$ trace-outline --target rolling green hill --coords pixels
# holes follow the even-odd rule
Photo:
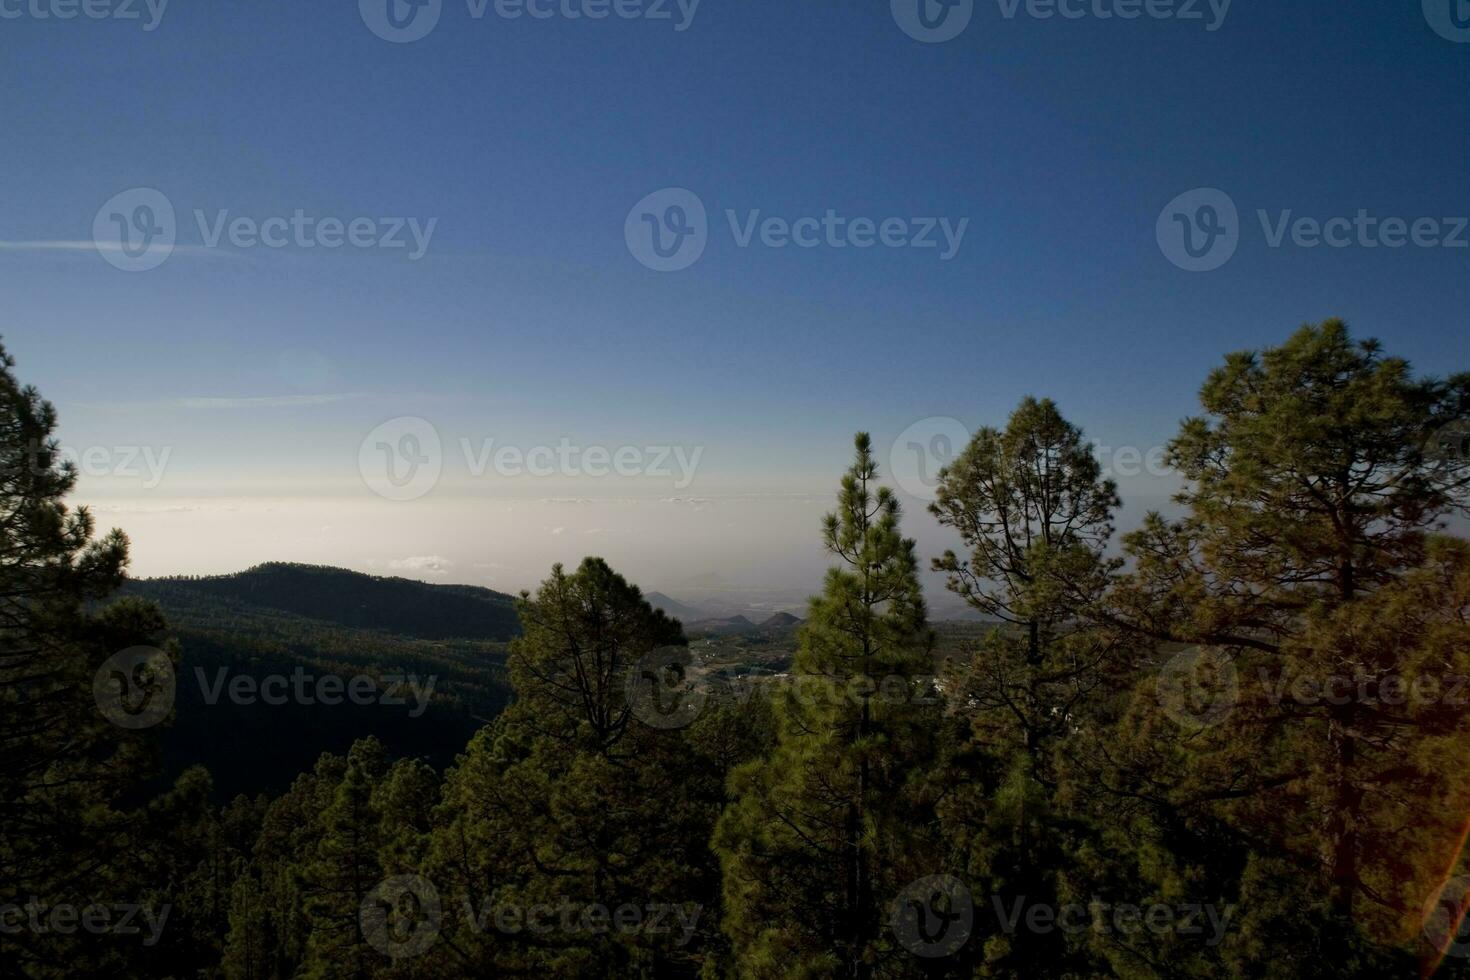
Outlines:
[[[204,577],[170,577],[130,582],[129,591],[158,601],[201,610],[219,600],[290,613],[351,628],[382,631],[422,639],[470,639],[507,641],[519,632],[512,596],[468,585],[437,585],[401,578],[373,576],[334,567],[287,563],[266,563],[236,574]]]
[[[439,767],[448,764],[478,728],[495,717],[510,699],[504,670],[505,642],[518,631],[511,597],[470,586],[441,586],[316,566],[269,564],[235,575],[129,581],[122,593],[151,600],[161,607],[182,650],[174,715],[161,737],[165,780],[194,764],[210,768],[221,800],[241,793],[280,792],[324,751],[343,753],[356,739],[374,734],[396,755],[421,757]],[[337,681],[322,678],[340,678],[344,689],[355,678],[370,678],[359,682],[359,696],[333,695]]]

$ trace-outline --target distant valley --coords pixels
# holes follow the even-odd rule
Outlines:
[[[324,752],[344,753],[354,740],[374,734],[396,755],[420,757],[441,769],[449,765],[476,730],[493,720],[511,699],[505,664],[506,646],[520,631],[512,596],[484,588],[369,575],[339,568],[289,563],[268,563],[231,575],[130,580],[122,593],[158,603],[181,650],[174,718],[162,734],[163,780],[171,780],[191,765],[205,765],[214,774],[216,797],[226,800],[239,793],[280,792]],[[803,619],[790,610],[742,604],[721,596],[686,600],[655,591],[645,595],[650,604],[680,620],[698,658],[708,667],[781,673],[789,668]],[[270,703],[252,692],[264,682],[313,684],[323,678],[367,678],[383,696],[368,703]],[[939,624],[942,643],[971,634],[962,624]]]
[[[309,770],[322,752],[342,753],[357,739],[374,734],[395,754],[420,757],[441,769],[450,764],[475,731],[495,718],[511,698],[505,667],[506,644],[520,632],[512,596],[476,586],[430,584],[410,579],[375,576],[339,568],[289,563],[266,563],[236,574],[129,580],[121,594],[153,601],[162,609],[181,652],[174,717],[162,734],[163,781],[170,781],[190,765],[204,765],[214,774],[216,797],[283,791],[297,773]],[[713,602],[686,603],[652,592],[650,603],[681,620],[696,647],[709,637],[737,641],[728,655],[760,663],[784,663],[794,648],[797,616]],[[370,678],[383,697],[370,703],[267,704],[268,678],[310,685],[327,676],[344,679]]]

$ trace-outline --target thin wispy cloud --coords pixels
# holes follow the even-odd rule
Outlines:
[[[387,566],[393,570],[424,574],[444,575],[453,568],[455,564],[452,560],[435,555],[428,556],[416,556],[390,561]]]
[[[359,397],[356,393],[312,394],[248,397],[190,397],[178,399],[173,403],[178,407],[190,409],[235,409],[304,407],[330,404]]]
[[[32,240],[10,241],[0,240],[0,251],[31,252],[105,252],[118,253],[124,251],[122,242],[101,242],[90,240]],[[175,243],[171,247],[171,253],[201,255],[206,254],[229,255],[233,254],[230,250],[197,245]]]
[[[189,396],[163,400],[120,402],[67,402],[67,406],[118,413],[126,413],[147,410],[171,411],[281,409],[322,406],[364,397],[363,393],[348,392],[259,396]]]

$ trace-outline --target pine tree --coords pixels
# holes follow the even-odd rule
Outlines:
[[[823,543],[841,563],[827,572],[823,594],[811,600],[809,617],[801,631],[791,682],[776,694],[777,743],[769,756],[740,768],[731,778],[735,801],[722,817],[715,840],[725,873],[726,927],[743,977],[904,975],[918,964],[886,928],[890,905],[911,881],[931,871],[933,818],[925,780],[933,764],[937,711],[922,694],[934,663],[913,542],[899,535],[899,504],[890,489],[879,487],[869,436],[858,434],[854,464],[842,480],[836,511],[824,519]]]
[[[265,980],[272,976],[271,921],[267,898],[258,880],[249,873],[237,877],[232,886],[228,928],[220,968],[227,980]]]
[[[322,815],[324,831],[309,861],[300,870],[311,928],[305,974],[311,978],[364,980],[382,963],[382,953],[370,944],[363,923],[363,905],[385,877],[380,852],[384,842],[383,818],[373,796],[388,771],[382,744],[370,737],[354,743],[329,807]]]
[[[705,854],[714,818],[681,731],[645,725],[629,697],[630,678],[657,649],[685,645],[681,625],[649,605],[639,590],[598,558],[588,558],[570,575],[557,565],[535,595],[523,594],[519,609],[525,632],[510,647],[509,666],[517,700],[496,722],[479,733],[446,778],[430,867],[439,889],[469,909],[448,923],[441,954],[451,970],[504,974],[526,972],[569,977],[696,975],[702,951],[680,933],[621,930],[582,925],[587,907],[710,906],[717,891]],[[506,909],[511,923],[534,907],[567,908],[571,929],[559,922],[549,931],[497,927],[497,913]]]
[[[946,696],[951,709],[970,729],[952,760],[957,784],[944,806],[946,830],[966,851],[964,867],[969,886],[1007,905],[1020,901],[1056,906],[1061,890],[1058,878],[1068,861],[1068,848],[1080,827],[1058,804],[1058,759],[1070,734],[1082,726],[1105,679],[1107,662],[1115,653],[1115,637],[1088,616],[1116,566],[1104,557],[1119,497],[1078,428],[1064,419],[1052,401],[1025,398],[1002,430],[983,427],[941,476],[932,510],[942,525],[955,529],[965,546],[964,558],[948,550],[933,565],[947,575],[947,586],[978,613],[1001,622],[973,651],[946,671]],[[1012,936],[992,935],[984,954],[990,969],[1010,969],[1026,974],[1058,974],[1072,965],[1066,943],[1022,931]]]
[[[332,806],[345,773],[346,760],[324,752],[310,772],[299,775],[285,793],[263,805],[258,826],[250,836],[247,861],[232,887],[231,907],[223,965],[228,978],[236,980],[296,975],[304,969],[313,923],[307,912],[310,867],[316,860],[327,829],[325,817]]]
[[[523,593],[517,608],[524,632],[512,642],[507,662],[518,699],[513,716],[535,733],[572,748],[612,754],[635,718],[626,694],[628,673],[647,655],[660,648],[686,645],[679,623],[648,604],[637,587],[626,581],[600,558],[588,558],[569,576],[558,563],[535,597]]]
[[[126,600],[92,612],[88,606],[106,600],[122,582],[128,559],[128,541],[119,530],[94,539],[95,523],[85,508],[71,509],[64,500],[75,489],[76,469],[60,457],[55,436],[57,414],[34,388],[22,386],[13,375],[14,360],[0,347],[0,619],[0,871],[0,906],[67,903],[85,908],[91,901],[143,894],[147,886],[126,863],[128,835],[139,831],[137,816],[119,808],[118,799],[146,775],[153,757],[149,732],[116,726],[98,707],[114,707],[98,674],[111,657],[134,646],[156,642],[164,627],[161,615],[149,604]],[[86,935],[9,929],[0,931],[0,962],[33,978],[127,969],[126,953],[116,944],[90,942]],[[147,695],[164,695],[145,668],[131,677]]]
[[[1188,514],[1175,522],[1154,514],[1125,543],[1135,566],[1112,597],[1118,620],[1153,641],[1198,645],[1214,666],[1184,674],[1191,701],[1181,701],[1177,670],[1146,676],[1106,747],[1098,778],[1119,799],[1144,802],[1156,839],[1171,838],[1177,873],[1238,900],[1249,917],[1226,955],[1248,963],[1298,953],[1311,932],[1340,953],[1330,964],[1351,964],[1365,942],[1402,946],[1414,932],[1411,922],[1455,853],[1469,789],[1459,772],[1470,732],[1464,708],[1390,693],[1469,674],[1465,546],[1438,536],[1444,517],[1464,509],[1470,471],[1433,453],[1437,435],[1470,405],[1470,376],[1416,380],[1404,360],[1385,356],[1376,342],[1354,343],[1342,323],[1303,328],[1280,348],[1231,355],[1200,391],[1207,417],[1186,420],[1168,455],[1187,481],[1179,499]],[[1192,707],[1207,703],[1219,709],[1195,718]],[[1160,646],[1159,662],[1180,648]],[[1272,915],[1291,908],[1295,919]]]

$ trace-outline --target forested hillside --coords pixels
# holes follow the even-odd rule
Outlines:
[[[362,630],[375,630],[427,640],[466,639],[508,641],[519,632],[512,596],[469,585],[436,585],[403,578],[373,576],[332,567],[287,563],[266,563],[237,574],[200,577],[172,577],[129,582],[128,590],[185,612],[194,620],[207,621],[212,609],[227,609],[228,604],[293,613],[310,619]]]
[[[481,588],[431,585],[399,578],[379,578],[336,568],[270,563],[233,576],[129,580],[120,592],[151,600],[164,612],[173,638],[189,652],[178,682],[173,721],[162,733],[163,778],[171,780],[192,765],[203,765],[214,775],[216,797],[224,802],[238,793],[281,792],[325,751],[344,752],[356,739],[376,736],[393,755],[421,758],[440,768],[449,764],[472,734],[502,711],[511,696],[505,672],[505,640],[516,632],[513,598]],[[261,698],[232,699],[227,685],[237,679],[294,678],[298,672],[306,679],[369,677],[389,702],[401,699],[387,692],[397,682],[404,703],[308,703],[293,695],[274,705]],[[319,603],[319,617],[286,610],[314,608]],[[445,620],[435,624],[429,612],[444,611]],[[417,693],[428,695],[420,707]]]
[[[1470,374],[1428,378],[1333,321],[1299,330],[1278,347],[1232,354],[1209,376],[1167,453],[1182,478],[1178,517],[1156,513],[1118,534],[1119,489],[1055,401],[1031,397],[976,435],[940,474],[932,512],[952,539],[941,554],[921,555],[863,432],[818,533],[831,562],[782,670],[722,672],[700,650],[753,650],[747,635],[690,638],[601,557],[555,567],[508,612],[502,597],[291,566],[265,566],[239,577],[124,584],[128,542],[64,503],[73,475],[53,459],[21,463],[55,426],[50,405],[0,374],[0,451],[13,479],[2,489],[11,562],[0,567],[0,694],[4,694],[0,908],[129,906],[151,923],[146,940],[105,931],[0,927],[0,965],[24,977],[410,978],[532,976],[583,978],[1355,978],[1470,977],[1464,921],[1470,882],[1464,835],[1470,788],[1470,544],[1446,528],[1470,508],[1470,466],[1459,434],[1470,407]],[[927,563],[985,623],[937,636],[919,581]],[[416,634],[418,596],[450,620]],[[159,747],[170,776],[189,758],[209,758],[159,786]],[[217,787],[270,787],[219,805]],[[333,683],[292,686],[299,667]],[[323,616],[304,618],[305,595],[321,596]]]

